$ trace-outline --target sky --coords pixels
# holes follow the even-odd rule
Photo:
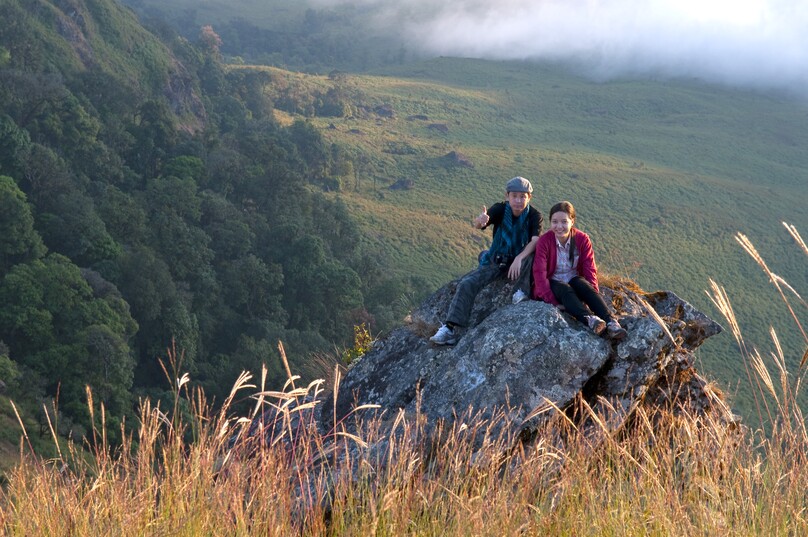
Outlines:
[[[306,0],[314,7],[348,4],[361,5],[374,15],[374,24],[380,32],[401,32],[410,48],[437,55],[501,59],[530,59],[572,61],[593,78],[600,80],[629,76],[692,77],[733,86],[784,90],[808,97],[808,0]]]

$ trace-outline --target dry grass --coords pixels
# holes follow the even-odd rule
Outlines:
[[[337,422],[326,435],[315,431],[311,410],[322,398],[322,382],[298,388],[292,376],[282,392],[270,392],[246,375],[239,379],[221,410],[213,411],[201,393],[190,390],[185,375],[175,380],[175,400],[169,412],[148,401],[142,402],[136,437],[129,436],[121,447],[106,444],[103,413],[94,417],[99,424],[84,447],[72,445],[53,460],[40,460],[22,446],[23,462],[9,474],[0,499],[0,527],[5,535],[628,535],[799,535],[808,533],[805,491],[808,486],[808,436],[801,410],[795,402],[805,371],[788,372],[773,329],[775,351],[766,356],[744,343],[725,292],[714,283],[711,298],[722,311],[738,341],[749,374],[759,388],[760,429],[730,428],[712,418],[638,407],[630,429],[613,435],[585,403],[578,413],[596,428],[585,433],[560,412],[535,441],[514,447],[506,439],[490,434],[496,424],[468,421],[441,432],[437,442],[421,442],[419,417],[397,416],[390,430],[371,420],[361,439],[348,434]],[[268,406],[278,411],[271,442],[256,442],[245,435],[248,422]],[[237,393],[255,389],[255,411],[246,417],[230,416],[230,403]],[[384,446],[384,450],[360,449],[369,445]],[[333,389],[339,389],[339,374],[335,374]]]
[[[605,273],[607,274],[598,274],[598,282],[602,285],[612,288],[622,287],[633,292],[641,294],[647,293],[636,282],[629,278],[623,276]]]
[[[396,426],[403,439],[389,441],[390,464],[381,466],[374,457],[351,462],[353,476],[335,466],[311,464],[330,450],[362,453],[348,448],[359,443],[380,441],[371,431],[363,441],[345,436],[336,445],[321,437],[297,437],[293,449],[283,442],[258,446],[252,457],[241,456],[246,439],[229,448],[227,440],[242,424],[219,415],[195,414],[195,440],[184,441],[171,416],[144,403],[139,437],[114,452],[101,443],[87,461],[75,450],[52,462],[29,457],[11,474],[2,498],[2,528],[8,535],[176,535],[511,535],[523,533],[530,535],[707,535],[729,531],[765,535],[801,534],[808,529],[804,511],[804,491],[808,481],[806,439],[783,427],[769,439],[754,434],[729,433],[723,425],[693,416],[675,417],[671,413],[651,426],[642,408],[636,426],[626,438],[579,433],[571,423],[560,419],[550,424],[546,437],[559,439],[552,445],[543,440],[513,450],[499,438],[489,438],[478,450],[471,439],[486,434],[486,424],[468,424],[446,432],[439,447],[409,440],[417,425],[401,419]],[[289,390],[271,403],[282,406],[307,390]]]

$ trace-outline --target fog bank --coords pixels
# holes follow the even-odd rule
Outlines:
[[[600,80],[629,75],[634,76],[697,77],[707,81],[745,87],[782,89],[808,96],[808,2],[801,0],[451,0],[444,2],[429,0],[306,0],[314,7],[343,4],[361,5],[372,14],[375,31],[400,33],[409,49],[431,54],[496,59],[539,59],[572,61],[583,67],[590,76]]]

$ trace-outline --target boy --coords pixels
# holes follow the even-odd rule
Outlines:
[[[516,290],[513,296],[513,304],[529,298],[531,268],[534,250],[543,226],[543,218],[540,212],[529,205],[533,190],[531,183],[527,179],[517,176],[506,183],[506,201],[497,203],[486,209],[474,219],[474,226],[481,230],[493,224],[493,240],[490,248],[481,254],[478,268],[465,275],[459,283],[444,323],[429,340],[438,345],[454,345],[458,338],[455,328],[465,326],[470,315],[475,298],[481,289],[497,278],[506,276],[515,283]]]

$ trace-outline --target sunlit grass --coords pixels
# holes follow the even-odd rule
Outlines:
[[[166,409],[143,400],[135,433],[117,447],[107,445],[103,409],[92,417],[96,426],[84,445],[71,444],[47,461],[32,454],[23,431],[22,461],[8,476],[0,498],[0,527],[5,535],[680,535],[802,535],[808,532],[805,491],[808,486],[808,434],[797,399],[806,371],[805,364],[790,372],[773,327],[770,332],[775,350],[767,354],[745,341],[725,290],[713,282],[709,295],[726,319],[757,392],[760,423],[742,427],[722,419],[722,412],[693,414],[675,407],[638,406],[628,428],[613,433],[585,402],[579,401],[575,421],[560,412],[547,422],[534,441],[522,444],[490,433],[496,422],[460,421],[429,439],[424,438],[421,417],[398,415],[390,429],[381,429],[379,421],[369,420],[360,437],[349,433],[340,421],[329,424],[327,433],[319,432],[313,421],[315,405],[323,404],[324,382],[297,387],[298,378],[291,375],[283,391],[270,391],[246,374],[239,379],[221,409],[214,411],[201,393],[190,389],[186,374],[173,379],[175,398]],[[254,409],[246,416],[232,415],[231,402],[244,391],[254,391]],[[251,437],[248,426],[260,412],[271,407],[277,416]],[[799,328],[805,305],[799,301],[794,320]],[[168,351],[168,364],[177,364],[176,351]],[[340,375],[335,373],[331,388],[338,391]],[[794,227],[786,225],[795,240],[802,242]],[[88,390],[89,408],[95,408]]]
[[[88,461],[72,450],[55,461],[43,461],[29,455],[11,475],[2,497],[2,527],[8,535],[116,534],[260,535],[511,535],[523,532],[530,535],[705,535],[731,531],[763,535],[798,534],[808,528],[803,505],[808,476],[805,463],[806,437],[779,427],[770,438],[729,428],[708,418],[657,412],[651,427],[650,409],[640,408],[639,425],[625,438],[580,433],[568,422],[558,418],[543,432],[555,442],[540,441],[513,450],[501,439],[494,437],[477,450],[467,430],[449,430],[438,447],[410,441],[418,424],[402,421],[396,427],[404,440],[391,439],[389,464],[381,467],[372,456],[341,467],[313,466],[312,461],[349,446],[361,441],[347,437],[335,447],[321,436],[306,436],[307,427],[297,431],[293,448],[284,442],[256,445],[245,439],[230,447],[226,440],[239,429],[239,420],[222,420],[220,415],[194,414],[195,441],[185,441],[173,418],[147,403],[140,414],[140,435],[115,451],[99,444]],[[308,390],[290,390],[272,403],[281,406]],[[381,441],[371,433],[362,442]],[[478,435],[486,424],[476,424]]]

